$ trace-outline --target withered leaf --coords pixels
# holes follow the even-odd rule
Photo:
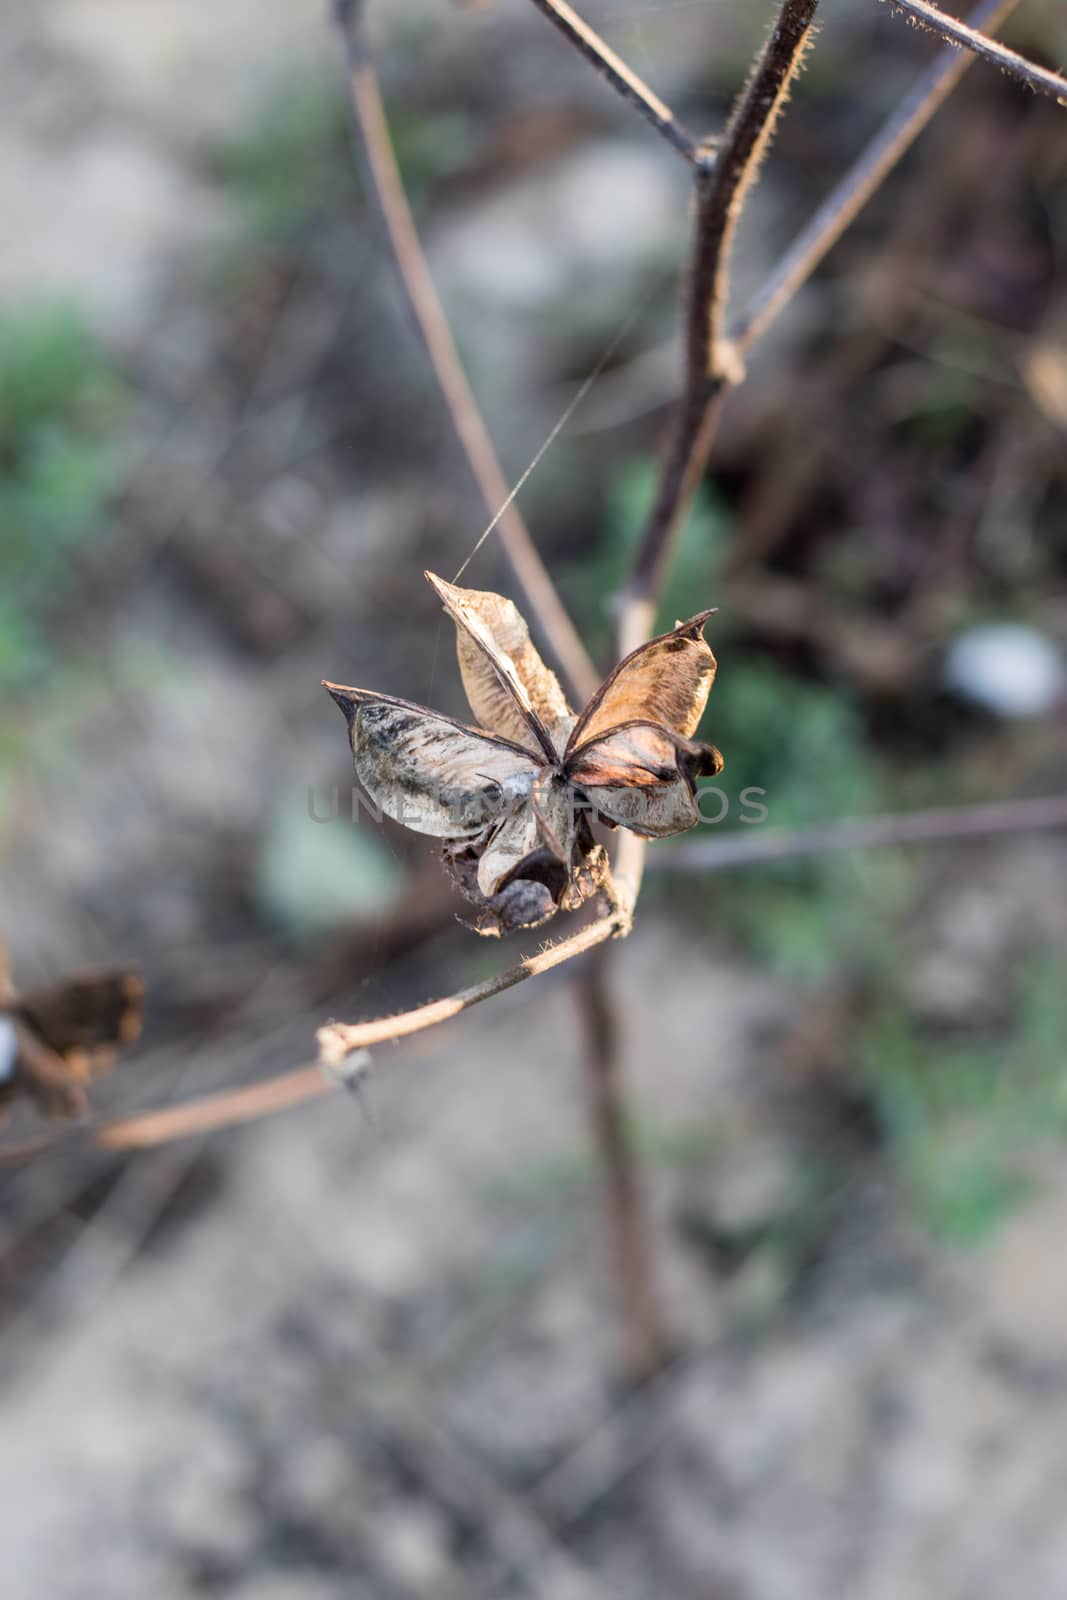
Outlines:
[[[538,818],[532,806],[526,806],[503,819],[489,834],[477,865],[477,881],[480,892],[488,900],[494,896],[519,865],[537,849],[539,842]]]
[[[0,1105],[25,1093],[45,1115],[74,1116],[86,1108],[85,1086],[112,1067],[120,1050],[133,1043],[140,1034],[143,1017],[144,985],[139,973],[124,969],[80,975],[18,993],[7,979],[0,987],[0,1052],[5,1070],[0,1075]]]
[[[633,721],[583,743],[567,760],[566,769],[569,779],[585,788],[592,786],[629,785],[642,787],[671,782],[678,776],[677,759],[677,738],[659,724],[643,721]]]
[[[491,898],[522,863],[539,850],[560,863],[565,875],[569,874],[576,827],[574,796],[567,783],[553,772],[541,776],[531,792],[529,804],[505,819],[489,836],[478,867],[478,886],[487,898]]]
[[[547,668],[533,644],[526,623],[512,601],[494,593],[462,589],[448,583],[429,571],[425,575],[457,626],[457,652],[466,696],[478,723],[489,732],[523,746],[539,756],[562,752],[575,720],[555,674]]]
[[[475,835],[526,799],[541,766],[526,750],[400,699],[334,684],[325,685],[347,717],[357,776],[364,789],[388,816],[415,831],[442,838],[460,838]]]
[[[137,1041],[143,1022],[144,982],[138,973],[129,969],[77,975],[55,983],[18,992],[16,1014],[36,1031],[53,1049],[68,1059],[76,1055],[84,1062],[86,1075],[92,1077],[111,1064],[118,1049]]]
[[[614,668],[581,715],[570,736],[568,752],[573,752],[580,744],[634,719],[655,721],[685,737],[692,737],[702,716],[716,672],[716,659],[702,636],[703,627],[714,611],[708,610],[637,648]]]
[[[372,799],[395,821],[445,840],[445,860],[464,893],[478,905],[477,932],[494,933],[538,925],[559,908],[572,909],[604,886],[607,859],[590,829],[589,811],[649,838],[681,832],[699,820],[695,799],[696,778],[722,769],[720,752],[691,739],[704,708],[715,672],[715,658],[701,635],[711,611],[703,613],[636,650],[614,669],[576,723],[555,676],[544,665],[515,606],[499,595],[458,588],[426,573],[457,628],[458,657],[465,688],[479,729],[389,695],[324,682],[348,721],[357,777]]]
[[[686,830],[700,820],[695,798],[695,779],[722,771],[723,759],[715,747],[692,742],[655,724],[635,722],[583,744],[566,765],[571,782],[579,786],[599,815],[646,837],[664,837]]]

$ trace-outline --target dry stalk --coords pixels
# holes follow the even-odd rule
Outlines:
[[[336,12],[345,43],[352,104],[373,189],[401,276],[450,415],[489,515],[496,518],[501,541],[535,620],[581,703],[591,697],[600,678],[560,599],[515,505],[480,411],[463,368],[416,231],[392,145],[377,77],[364,43],[362,30],[363,0],[336,0]]]
[[[645,631],[651,632],[656,603],[679,534],[707,464],[725,393],[743,377],[743,368],[723,335],[731,248],[738,219],[810,40],[817,0],[783,0],[775,23],[730,118],[711,170],[697,173],[694,233],[685,312],[685,370],[683,394],[670,436],[654,505],[636,559],[626,598],[638,609]]]
[[[639,111],[673,148],[695,166],[701,166],[710,158],[707,148],[686,131],[669,108],[649,87],[564,0],[533,0],[534,3],[625,100]]]
[[[655,867],[665,870],[723,871],[739,866],[799,859],[813,856],[914,844],[955,843],[1067,828],[1067,796],[1048,796],[984,805],[939,808],[899,814],[836,821],[793,828],[761,829],[757,835],[690,841],[657,853]]]
[[[894,110],[789,247],[764,284],[753,295],[730,331],[730,344],[742,358],[770,328],[878,190],[974,61],[955,47],[942,50],[898,107]],[[980,0],[970,20],[977,26],[996,28],[1015,10],[1019,0]]]
[[[527,957],[504,971],[441,1000],[433,1001],[405,1013],[354,1024],[331,1023],[320,1029],[317,1036],[321,1062],[335,1068],[354,1052],[407,1036],[451,1019],[473,1006],[498,995],[526,980],[544,973],[592,949],[609,939],[627,935],[632,921],[632,908],[618,903],[614,911],[555,944],[548,944],[536,955]]]
[[[758,835],[694,841],[660,850],[653,861],[656,870],[717,871],[819,855],[913,844],[956,843],[1067,828],[1067,797],[1049,796],[982,806],[967,806],[762,831]],[[96,1124],[94,1142],[111,1149],[148,1148],[175,1139],[260,1119],[335,1091],[337,1085],[314,1063],[238,1089],[199,1097],[175,1106]],[[446,1004],[465,998],[448,1012],[449,1017],[546,969],[524,961],[497,977],[451,998]],[[439,1014],[424,1022],[424,1013],[443,1002],[367,1025],[388,1041],[447,1019]],[[623,842],[637,859],[624,863],[621,849],[614,873],[617,892],[625,882],[629,898],[645,864],[641,841],[628,833]],[[615,932],[610,918],[593,923],[584,933],[598,932],[576,952],[566,940],[550,949],[555,966],[604,942]],[[46,1136],[3,1151],[4,1164],[17,1164],[40,1156],[63,1141]],[[399,1032],[388,1031],[391,1024],[400,1024]],[[491,995],[479,992],[492,984]]]
[[[957,47],[963,47],[1024,84],[1035,92],[1048,95],[1062,105],[1067,105],[1067,79],[1055,72],[1040,66],[979,31],[975,26],[947,14],[928,0],[889,0],[890,4],[916,25],[934,33]]]
[[[631,1145],[627,1123],[622,1034],[605,951],[599,951],[583,969],[575,987],[584,1025],[587,1109],[593,1144],[599,1161],[603,1202],[627,1347],[627,1370],[632,1382],[648,1382],[663,1365],[668,1353],[668,1337],[655,1284],[653,1236],[648,1224],[641,1165]]]
[[[686,366],[684,390],[657,497],[620,611],[617,647],[620,658],[649,637],[676,537],[706,464],[726,387],[742,375],[722,339],[732,240],[746,195],[773,135],[792,81],[808,43],[817,0],[782,0],[775,24],[735,108],[713,160],[695,165],[695,223],[686,312]],[[652,1253],[637,1162],[627,1140],[620,1038],[603,962],[597,959],[584,976],[580,992],[586,1021],[589,1102],[594,1139],[602,1167],[605,1202],[627,1335],[629,1372],[634,1380],[648,1380],[667,1358],[667,1338],[652,1278]],[[630,838],[620,844],[615,866],[633,906],[639,891],[646,848],[643,840]]]

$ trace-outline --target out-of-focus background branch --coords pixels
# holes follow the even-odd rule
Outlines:
[[[12,1592],[267,1595],[779,1594],[1053,1594],[1064,1557],[1058,1412],[1067,1306],[1055,1268],[1062,1232],[1064,841],[1050,834],[755,866],[726,878],[649,873],[638,934],[621,953],[621,1029],[679,1360],[636,1399],[621,1400],[580,1104],[581,1021],[567,980],[547,975],[411,1043],[370,1086],[370,1124],[348,1097],[214,1141],[127,1159],[62,1140],[48,1157],[2,1173],[2,1497]],[[325,1017],[385,1014],[482,978],[518,955],[474,944],[423,841],[347,822],[350,770],[324,674],[462,711],[451,641],[418,574],[459,568],[486,523],[351,165],[344,83],[321,7],[82,0],[13,12],[2,24],[4,250],[0,259],[0,915],[20,984],[101,962],[140,960],[152,995],[144,1041],[100,1091],[106,1115],[259,1079],[300,1061]],[[722,416],[718,461],[682,542],[660,621],[712,605],[720,670],[705,729],[729,761],[696,845],[775,827],[1062,793],[1064,739],[1067,126],[1059,109],[978,61],[903,165],[776,327]],[[510,482],[637,307],[647,306],[522,495],[522,511],[595,659],[609,653],[613,620],[602,603],[624,577],[654,491],[656,454],[681,362],[672,344],[691,174],[529,6],[482,11],[404,3],[370,15],[402,168],[434,276]],[[883,7],[831,6],[737,243],[739,308],[940,48]],[[612,7],[591,0],[584,14],[697,139],[720,130],[768,18],[751,4]],[[1053,70],[1067,53],[1060,9],[1024,0],[1004,40]],[[464,581],[510,589],[499,543],[488,540]],[[4,1132],[12,1144],[39,1134],[27,1113]]]

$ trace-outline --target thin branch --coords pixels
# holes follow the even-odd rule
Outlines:
[[[612,912],[570,936],[496,975],[440,1000],[429,1002],[409,1012],[353,1024],[331,1023],[320,1029],[317,1034],[321,1062],[334,1068],[355,1051],[399,1039],[446,1021],[528,979],[553,969],[613,937],[621,937],[628,933],[632,922],[632,909],[620,903]]]
[[[344,1081],[338,1070],[349,1057],[369,1046],[398,1039],[443,1022],[529,978],[547,972],[615,937],[623,937],[630,931],[643,858],[641,851],[611,888],[612,902],[608,914],[571,936],[487,980],[406,1013],[357,1024],[329,1024],[319,1030],[320,1061],[238,1089],[196,1097],[188,1102],[101,1123],[90,1131],[96,1144],[111,1150],[142,1149],[248,1122],[285,1110],[335,1091]],[[58,1142],[46,1137],[0,1152],[0,1162],[17,1164],[46,1152]],[[638,847],[644,843],[626,835]]]
[[[381,1380],[360,1387],[362,1425],[388,1445],[390,1455],[418,1462],[419,1481],[427,1481],[441,1502],[481,1531],[492,1565],[491,1590],[551,1596],[553,1600],[609,1600],[609,1588],[560,1535],[554,1519],[543,1515],[521,1488],[509,1489],[492,1466],[472,1445],[462,1445],[440,1415],[439,1395],[414,1363],[384,1369]],[[455,1575],[434,1574],[433,1600],[471,1600],[469,1567],[465,1565]],[[374,1517],[373,1505],[365,1513],[368,1526]],[[400,1592],[409,1597],[416,1591],[408,1584]]]
[[[686,309],[686,365],[684,390],[661,474],[656,500],[636,560],[628,594],[644,605],[651,628],[651,615],[677,538],[703,474],[717,428],[723,395],[744,376],[740,364],[723,336],[731,248],[738,218],[810,40],[817,0],[782,0],[775,24],[731,116],[713,167],[697,176],[693,254]]]
[[[873,196],[974,61],[951,46],[940,52],[903,102],[893,112],[788,249],[764,285],[758,289],[731,330],[730,344],[742,356],[763,336]],[[972,23],[998,28],[1017,6],[1018,0],[982,0],[971,16]]]
[[[531,1499],[549,1515],[558,1531],[569,1532],[586,1521],[593,1509],[615,1495],[662,1446],[667,1436],[676,1433],[678,1411],[677,1404],[687,1381],[708,1360],[691,1352],[674,1355],[649,1384],[613,1399],[597,1419],[591,1421],[586,1432],[527,1489]]]
[[[493,517],[509,499],[510,490],[464,371],[416,232],[391,141],[377,78],[362,38],[362,0],[336,0],[336,15],[345,40],[353,111],[361,134],[370,177],[399,270],[454,425],[489,514]],[[582,704],[589,700],[600,678],[560,600],[521,517],[514,505],[508,503],[498,523],[502,543],[532,612]]]
[[[778,120],[813,35],[812,27],[818,0],[784,0],[776,22],[729,121],[714,168],[703,184],[698,210],[693,289],[688,321],[690,360],[689,386],[741,376],[730,369],[728,353],[721,349],[727,303],[729,264],[735,232],[747,194],[776,130]]]
[[[625,100],[634,106],[670,144],[694,166],[701,166],[708,158],[706,150],[687,132],[668,107],[644,82],[564,0],[532,0],[535,4]]]
[[[1067,829],[1067,796],[1051,796],[996,804],[931,809],[923,811],[770,830],[754,828],[744,836],[731,834],[720,839],[694,840],[656,852],[652,865],[664,871],[721,871],[743,866],[860,850],[915,844],[952,843],[1004,835]]]
[[[188,1102],[103,1123],[94,1132],[94,1142],[104,1148],[115,1150],[144,1149],[196,1134],[203,1134],[254,1120],[288,1109],[333,1091],[340,1085],[326,1076],[318,1065],[308,1065],[242,1088],[198,1097]]]
[[[668,1343],[655,1288],[646,1208],[639,1165],[627,1131],[620,1027],[608,977],[606,951],[600,950],[579,977],[578,996],[586,1037],[588,1111],[595,1146],[601,1163],[604,1204],[628,1344],[628,1371],[633,1382],[645,1383],[665,1364]]]
[[[627,1136],[620,1032],[608,988],[607,953],[603,947],[595,952],[585,973],[579,975],[578,996],[586,1026],[585,1076],[593,1140],[601,1163],[605,1210],[610,1233],[627,1342],[627,1366],[631,1380],[640,1384],[649,1381],[668,1359],[668,1337],[652,1272],[653,1256],[638,1162]],[[620,830],[612,864],[612,884],[617,906],[627,920],[623,932],[628,932],[640,893],[647,856],[647,841],[626,829]],[[621,660],[645,642],[650,631],[651,613],[641,602],[632,597],[621,604],[616,631],[617,657]]]
[[[0,1008],[7,1009],[16,1001],[17,994],[11,974],[10,967],[10,961],[6,941],[0,933]]]
[[[1048,95],[1062,105],[1067,105],[1067,80],[1057,73],[1041,67],[1014,51],[988,37],[969,24],[947,14],[926,0],[889,0],[895,9],[903,13],[917,25],[969,50],[1022,82],[1034,91]]]
[[[1067,796],[1054,795],[987,805],[943,808],[698,840],[661,848],[652,857],[652,868],[662,871],[721,871],[823,855],[912,844],[956,843],[1036,832],[1067,830]],[[619,904],[609,916],[490,980],[408,1013],[363,1024],[331,1024],[319,1031],[323,1060],[334,1067],[358,1049],[413,1033],[461,1013],[475,1004],[629,931],[645,858],[644,840],[625,832],[613,871]],[[332,1092],[337,1086],[318,1065],[303,1067],[242,1089],[200,1097],[187,1103],[104,1123],[95,1130],[94,1141],[109,1150],[144,1148],[260,1118]],[[2,1152],[5,1164],[34,1159],[58,1142],[44,1137]]]

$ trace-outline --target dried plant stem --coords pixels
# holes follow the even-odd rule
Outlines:
[[[783,0],[775,27],[734,110],[713,166],[697,172],[694,238],[686,307],[685,379],[683,395],[661,475],[657,498],[620,608],[617,652],[622,658],[649,637],[676,537],[706,466],[727,387],[740,376],[721,340],[731,249],[736,222],[807,43],[817,0]],[[625,1135],[625,1100],[618,1030],[606,984],[605,962],[598,960],[584,976],[581,994],[587,1021],[587,1079],[593,1138],[600,1157],[628,1347],[628,1364],[634,1380],[648,1380],[663,1363],[668,1345],[650,1271],[652,1255],[642,1203],[639,1167]],[[615,865],[616,878],[636,903],[646,859],[646,842],[626,832],[620,840]]]
[[[699,181],[692,292],[688,313],[688,388],[693,390],[714,380],[736,378],[722,344],[727,305],[730,258],[735,231],[748,192],[776,130],[778,119],[809,44],[818,0],[783,0],[774,26],[729,120],[721,149],[711,172]]]
[[[626,101],[635,106],[672,147],[694,165],[702,165],[708,154],[677,120],[671,110],[647,85],[564,0],[532,0],[535,4]]]
[[[336,1087],[317,1065],[308,1065],[243,1088],[198,1097],[192,1101],[103,1123],[94,1131],[94,1143],[112,1150],[143,1149],[259,1119],[289,1109],[330,1092]]]
[[[0,935],[0,1008],[7,1009],[14,1003],[17,993],[11,976],[7,945],[2,935]]]
[[[1047,796],[988,805],[946,808],[792,828],[768,830],[659,848],[652,860],[654,870],[715,871],[818,855],[913,844],[956,843],[1035,832],[1067,830],[1067,796]],[[145,1148],[192,1134],[201,1133],[266,1116],[333,1091],[336,1086],[317,1066],[306,1066],[242,1089],[201,1097],[190,1102],[100,1125],[95,1132],[95,1142],[112,1149]],[[429,1026],[535,974],[525,968],[544,959],[542,955],[451,999],[373,1024],[377,1042]],[[555,966],[625,931],[625,919],[596,922],[573,940],[564,941],[547,952]],[[644,861],[644,842],[626,833],[615,866],[616,890],[634,893]],[[24,1151],[6,1150],[3,1155],[33,1157],[52,1146],[52,1138],[27,1143]],[[396,1033],[386,1032],[387,1025],[398,1022],[408,1024]],[[443,1014],[424,1019],[435,1006],[447,1008]],[[636,859],[624,866],[624,853]]]
[[[731,247],[745,198],[773,135],[782,106],[811,39],[817,0],[783,0],[776,24],[732,114],[714,167],[697,173],[694,239],[686,308],[684,389],[661,474],[657,497],[640,546],[620,617],[620,654],[632,649],[652,631],[656,606],[676,542],[708,462],[726,393],[743,377],[740,349],[725,338]],[[662,1364],[667,1346],[651,1276],[650,1258],[636,1162],[624,1136],[624,1102],[617,1031],[604,988],[604,962],[598,960],[585,980],[583,995],[589,1020],[589,1077],[594,1136],[601,1155],[632,1373],[647,1378]],[[614,868],[636,900],[645,863],[646,843],[627,835]],[[884,173],[872,178],[867,194]]]
[[[683,395],[671,434],[653,509],[637,554],[627,596],[641,604],[650,618],[677,539],[704,471],[717,428],[724,392],[744,376],[738,359],[724,337],[731,246],[743,203],[774,133],[778,118],[811,38],[817,0],[782,0],[773,28],[731,116],[713,167],[697,175],[693,250],[685,317],[685,378]]]
[[[490,516],[497,516],[501,540],[532,613],[579,700],[584,703],[594,692],[600,678],[559,598],[521,516],[509,500],[511,492],[464,371],[416,232],[391,141],[377,78],[362,39],[362,0],[336,0],[336,14],[345,39],[353,110],[363,144],[371,180],[399,270],[455,428]]]
[[[1062,105],[1067,105],[1067,79],[1052,71],[1041,67],[1014,51],[986,36],[969,23],[946,14],[928,0],[889,0],[890,4],[916,24],[992,63],[1036,92],[1048,95]]]
[[[764,335],[873,196],[972,64],[974,59],[952,47],[942,51],[844,175],[783,256],[768,279],[752,297],[731,330],[729,343],[741,357]],[[999,27],[1017,6],[1018,0],[981,0],[970,20],[985,27]]]
[[[578,978],[578,996],[585,1029],[588,1112],[594,1145],[600,1161],[605,1212],[627,1340],[627,1369],[633,1382],[647,1382],[663,1365],[669,1348],[654,1281],[653,1258],[641,1172],[627,1132],[620,1028],[604,951],[598,951]]]
[[[669,438],[651,518],[645,529],[625,598],[640,621],[639,634],[646,639],[653,631],[659,598],[677,540],[705,472],[728,389],[723,379],[713,381],[701,410],[681,415]]]
[[[877,817],[846,820],[795,828],[753,830],[750,834],[690,841],[658,852],[653,863],[658,870],[715,871],[746,865],[796,859],[803,857],[910,844],[953,843],[984,839],[999,835],[1067,829],[1067,796],[1051,796],[986,805],[937,809]]]
[[[624,1071],[620,1031],[609,986],[610,978],[606,948],[597,950],[578,980],[577,993],[585,1023],[586,1047],[584,1058],[586,1091],[592,1141],[600,1162],[604,1209],[610,1236],[626,1339],[626,1361],[629,1377],[636,1383],[648,1382],[667,1360],[668,1338],[651,1267],[654,1257],[639,1163],[627,1137]],[[620,829],[612,866],[614,893],[631,918],[640,893],[646,859],[647,841],[628,831]],[[651,610],[632,598],[621,605],[617,629],[617,655],[620,660],[644,643],[651,630]]]
[[[408,1012],[354,1024],[332,1023],[321,1028],[317,1035],[321,1059],[326,1065],[336,1066],[355,1051],[404,1037],[446,1021],[528,979],[551,970],[611,938],[628,934],[632,919],[632,908],[619,904],[614,911],[555,944],[548,945],[535,956],[528,957],[504,971],[441,1000],[433,1001]]]
[[[243,1088],[200,1097],[188,1102],[102,1124],[94,1132],[95,1142],[111,1149],[145,1148],[176,1139],[249,1121],[287,1109],[335,1090],[339,1081],[323,1072],[323,1067],[336,1068],[355,1052],[436,1026],[534,976],[547,972],[615,937],[626,936],[632,923],[634,899],[618,884],[608,915],[485,981],[405,1013],[356,1024],[331,1023],[319,1030],[320,1061]]]

